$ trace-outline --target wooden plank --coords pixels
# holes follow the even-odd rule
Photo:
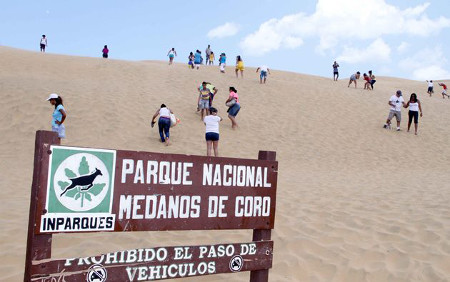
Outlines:
[[[42,131],[36,131],[35,143],[34,166],[30,200],[29,219],[27,242],[27,246],[24,276],[24,281],[30,281],[31,273],[30,271],[32,260],[37,260],[49,258],[51,257],[51,248],[52,234],[35,234],[34,232],[36,224],[37,212],[38,206],[42,204],[42,195],[40,195],[41,188],[42,173],[46,173],[45,169],[49,163],[41,161],[45,158],[50,144],[60,144],[60,140],[56,132]]]
[[[32,281],[48,281],[52,278],[56,281],[87,281],[88,276],[109,278],[113,277],[112,281],[129,281],[158,280],[224,273],[229,273],[272,268],[273,241],[268,241],[256,242],[225,244],[171,247],[158,247],[154,248],[125,250],[93,257],[44,261],[35,261],[32,268],[33,274]]]

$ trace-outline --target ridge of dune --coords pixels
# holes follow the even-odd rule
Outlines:
[[[0,70],[0,157],[0,192],[4,203],[0,208],[0,243],[3,263],[0,267],[0,281],[17,281],[23,279],[29,200],[32,174],[35,130],[50,129],[52,107],[45,100],[49,93],[56,92],[63,97],[68,116],[66,122],[67,139],[62,141],[63,145],[205,155],[204,126],[196,112],[197,87],[203,81],[211,81],[219,90],[214,102],[224,120],[221,124],[220,155],[226,157],[257,158],[258,150],[276,150],[279,169],[276,218],[272,237],[275,243],[273,267],[269,275],[270,281],[447,281],[450,277],[450,193],[448,181],[448,165],[450,161],[450,128],[448,120],[450,100],[441,98],[436,84],[434,97],[427,97],[425,82],[378,76],[374,91],[363,91],[363,79],[358,80],[358,89],[347,88],[347,78],[335,82],[330,78],[272,70],[265,85],[260,85],[254,68],[246,67],[243,78],[236,79],[233,66],[227,66],[225,74],[219,73],[218,66],[203,66],[198,70],[189,70],[184,62],[168,66],[167,62],[149,61],[127,61],[38,53],[0,46],[1,65]],[[243,242],[251,240],[251,231],[190,231],[186,232],[142,232],[122,234],[97,234],[55,235],[53,243],[53,257],[90,255],[136,247],[170,246],[174,245]],[[419,136],[406,132],[407,111],[403,110],[402,132],[382,129],[389,110],[387,100],[399,88],[407,101],[411,92],[417,93],[425,114],[419,121]],[[182,122],[171,130],[171,146],[166,147],[159,142],[157,129],[150,127],[151,117],[162,102],[168,105]],[[237,87],[242,107],[237,119],[240,128],[234,132],[227,117],[225,103],[229,86]],[[249,273],[189,278],[185,281],[247,281]]]

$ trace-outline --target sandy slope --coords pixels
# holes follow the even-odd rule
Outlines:
[[[204,126],[195,110],[196,88],[203,80],[211,81],[220,89],[215,103],[222,117],[220,151],[223,156],[256,158],[259,150],[276,150],[280,167],[279,174],[276,227],[272,234],[275,242],[274,266],[270,273],[270,281],[450,281],[450,188],[449,179],[450,145],[449,100],[443,100],[438,94],[431,98],[425,95],[426,83],[379,76],[373,92],[362,90],[362,79],[358,89],[347,88],[347,80],[335,82],[330,79],[273,70],[267,85],[260,85],[254,69],[247,67],[244,80],[235,78],[232,67],[227,67],[227,74],[220,74],[217,67],[204,67],[199,70],[189,70],[185,64],[168,65],[164,62],[132,62],[43,54],[0,47],[0,176],[0,192],[3,203],[0,207],[1,282],[22,280],[25,249],[35,130],[48,129],[52,107],[44,100],[49,93],[56,92],[64,96],[68,117],[66,125],[68,138],[62,144],[71,145],[204,155]],[[247,241],[251,239],[251,231],[226,232],[163,232],[111,235],[102,234],[55,236],[53,257],[89,255],[128,248],[205,243]],[[406,132],[406,122],[402,124],[402,133],[381,129],[388,112],[387,100],[398,88],[406,94],[416,92],[423,103],[424,117],[420,121],[419,136]],[[150,118],[161,103],[166,103],[181,118],[181,124],[172,131],[172,145],[165,148],[158,140],[157,130],[149,128]],[[232,132],[224,103],[229,85],[239,90],[242,108],[238,118],[240,129]],[[185,281],[248,281],[248,272],[235,275],[218,275]]]

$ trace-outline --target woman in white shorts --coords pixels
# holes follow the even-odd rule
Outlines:
[[[62,98],[57,94],[53,93],[48,96],[47,102],[48,101],[50,101],[50,104],[54,106],[55,108],[52,115],[52,121],[51,123],[53,132],[57,132],[60,139],[65,137],[65,128],[64,124],[63,124],[66,118],[66,114]]]

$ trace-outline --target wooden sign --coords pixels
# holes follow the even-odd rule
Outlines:
[[[180,264],[176,251],[182,248],[192,256],[191,260],[183,260],[182,264],[199,267],[213,262],[214,267],[206,267],[204,271],[189,272],[199,275],[233,272],[228,265],[234,256],[248,262],[239,271],[251,270],[253,278],[260,268],[263,272],[272,266],[272,244],[269,231],[274,228],[278,164],[274,152],[260,152],[260,160],[210,157],[103,149],[60,146],[51,132],[37,132],[35,154],[35,165],[33,181],[25,280],[60,275],[71,279],[65,281],[79,281],[90,272],[102,278],[102,273],[113,273],[114,277],[125,277],[119,281],[140,281],[144,279],[132,280],[136,277],[148,277],[143,280],[185,277],[174,270],[175,265]],[[234,250],[225,256],[205,258],[200,257],[203,249],[207,247],[214,249],[218,246],[163,247],[166,251],[163,261],[140,261],[105,264],[95,263],[72,266],[67,264],[67,260],[39,261],[50,258],[51,234],[57,233],[157,231],[168,230],[211,230],[216,229],[255,229],[253,242],[245,246],[254,246],[255,253],[243,255],[238,245],[230,244]],[[151,267],[165,267],[172,272],[159,276],[145,276],[143,269]],[[133,252],[146,252],[150,249],[138,249]],[[99,258],[93,257],[92,262],[98,262]],[[268,241],[260,245],[260,240]]]

